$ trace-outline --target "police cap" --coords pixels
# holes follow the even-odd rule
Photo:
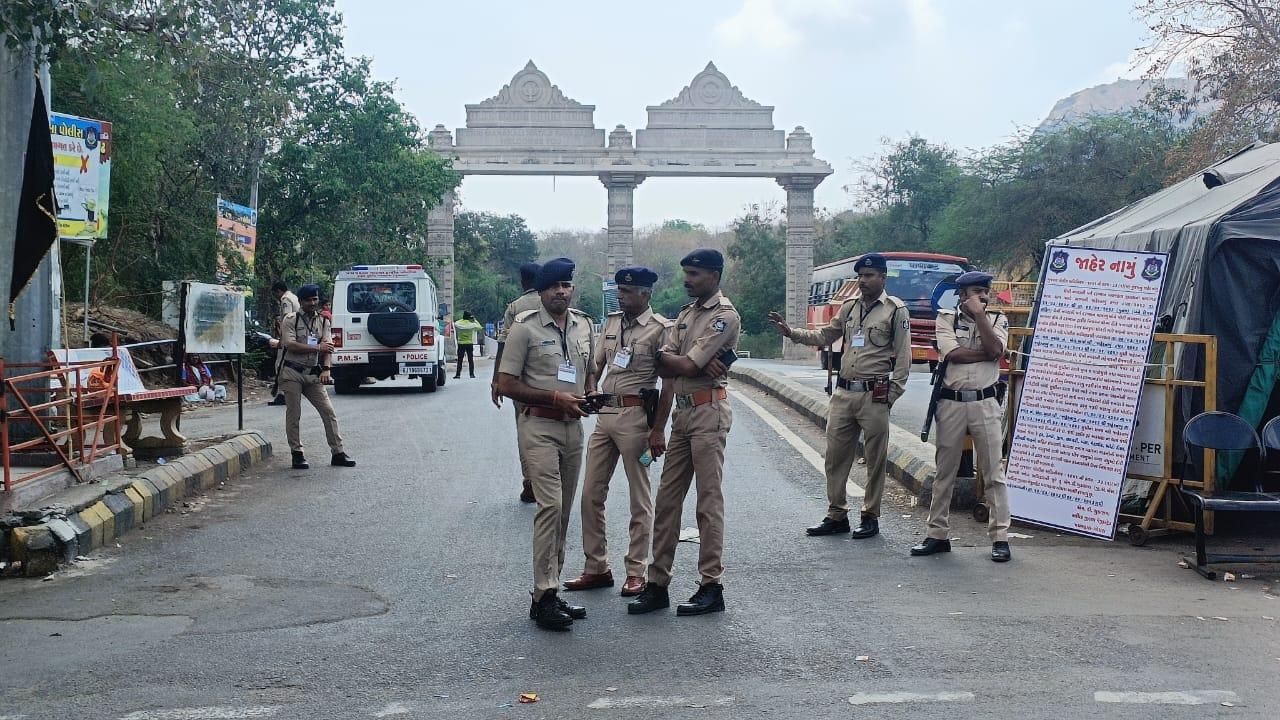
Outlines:
[[[551,260],[543,264],[539,272],[534,288],[540,292],[545,290],[557,283],[564,282],[572,282],[575,263],[571,259],[562,257]]]
[[[712,249],[704,248],[695,250],[683,258],[680,262],[682,267],[691,267],[713,271],[722,271],[724,267],[724,257],[718,250]]]
[[[869,268],[883,273],[887,271],[887,262],[883,255],[875,253],[871,253],[863,256],[854,265],[855,272],[864,268]]]
[[[314,297],[317,298],[320,296],[320,287],[316,284],[307,284],[300,287],[297,292],[297,297],[302,300]]]
[[[994,276],[988,273],[977,271],[969,271],[960,275],[956,278],[955,283],[959,288],[972,287],[983,287],[990,288]]]
[[[615,274],[615,282],[620,285],[626,285],[646,287],[652,287],[656,282],[658,276],[655,272],[645,267],[637,266],[635,267],[627,267],[619,269]]]

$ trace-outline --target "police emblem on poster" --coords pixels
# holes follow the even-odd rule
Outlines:
[[[1142,273],[1142,277],[1146,280],[1150,281],[1154,281],[1160,278],[1162,273],[1163,262],[1162,258],[1153,257],[1146,260]]]
[[[1052,253],[1050,265],[1049,266],[1050,271],[1057,273],[1062,273],[1067,269],[1068,253],[1064,251],[1056,251]]]

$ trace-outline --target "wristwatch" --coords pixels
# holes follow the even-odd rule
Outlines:
[[[654,352],[654,360],[656,366],[661,364],[660,358],[664,353],[663,349],[659,348]]]

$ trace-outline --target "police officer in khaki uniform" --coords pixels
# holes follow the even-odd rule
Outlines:
[[[592,364],[593,346],[591,318],[569,307],[573,294],[573,261],[561,257],[542,265],[535,287],[540,296],[541,308],[520,313],[506,337],[506,345],[498,372],[499,393],[519,402],[523,416],[518,424],[517,438],[537,503],[533,527],[533,564],[534,586],[530,617],[543,629],[568,629],[574,620],[586,618],[586,608],[568,605],[557,596],[565,553],[565,539],[582,457],[585,390],[595,387]]]
[[[277,349],[277,356],[275,366],[277,376],[274,386],[276,390],[276,396],[268,405],[282,406],[286,404],[284,395],[279,390],[279,373],[284,353],[284,349],[280,347],[280,339],[283,335],[283,324],[284,318],[291,314],[298,312],[300,308],[298,297],[290,291],[287,285],[282,281],[276,280],[272,286],[272,291],[278,302],[275,324],[275,338],[270,343],[272,347]]]
[[[501,395],[498,390],[498,372],[507,335],[514,324],[516,316],[529,310],[535,310],[541,307],[540,294],[534,289],[541,266],[537,263],[530,262],[522,265],[519,269],[523,294],[509,303],[505,310],[503,324],[496,337],[498,345],[494,361],[494,376],[491,385],[491,399],[496,407],[501,407]],[[530,475],[525,468],[523,453],[519,453],[522,472],[522,491],[519,497],[522,502],[533,503],[535,499],[531,485]],[[522,416],[518,403],[513,402],[517,427]]]
[[[1004,314],[986,311],[993,275],[972,271],[963,274],[956,279],[960,302],[956,310],[940,310],[936,320],[936,336],[939,355],[945,362],[935,413],[937,428],[936,473],[928,518],[927,537],[923,542],[911,548],[911,555],[920,556],[951,551],[948,534],[950,502],[967,435],[973,438],[975,460],[982,475],[989,512],[988,532],[992,542],[991,559],[996,562],[1006,562],[1012,558],[1008,542],[1010,515],[1005,474],[1001,464],[1004,436],[1001,405],[998,397],[999,361],[1007,348],[1008,320]]]
[[[639,614],[669,607],[669,589],[681,524],[681,510],[690,485],[696,479],[696,512],[699,535],[699,557],[700,587],[690,600],[677,606],[677,615],[698,615],[725,610],[721,581],[723,573],[724,507],[722,487],[724,451],[733,416],[727,398],[727,352],[736,349],[740,331],[740,317],[732,304],[719,290],[725,260],[719,251],[700,248],[682,259],[686,291],[696,300],[682,309],[666,343],[656,354],[658,372],[664,377],[674,377],[675,408],[665,464],[656,498],[652,558],[643,592],[628,605],[628,613]]]
[[[301,310],[285,317],[282,322],[282,336],[280,344],[284,354],[278,384],[286,400],[286,434],[292,455],[292,468],[297,469],[309,469],[303,450],[299,428],[302,396],[306,397],[321,416],[331,454],[331,466],[352,467],[356,464],[344,451],[336,415],[325,386],[332,384],[331,369],[333,346],[330,320],[319,314],[320,294],[318,285],[311,284],[300,287],[298,294]]]
[[[674,395],[674,381],[666,379],[660,396],[653,354],[663,345],[666,333],[675,323],[652,311],[650,301],[657,274],[645,267],[627,267],[615,272],[620,311],[608,314],[595,348],[595,377],[602,378],[602,390],[611,400],[600,412],[586,451],[586,465],[581,504],[581,518],[585,564],[583,575],[564,584],[567,591],[612,587],[614,582],[608,561],[605,521],[605,503],[611,478],[620,456],[628,482],[630,503],[629,544],[625,559],[626,578],[621,589],[621,596],[636,596],[642,591],[653,526],[653,500],[647,464],[641,460],[662,456],[666,446],[664,431]]]
[[[890,407],[904,393],[911,365],[909,310],[899,298],[884,293],[887,265],[885,258],[878,254],[866,254],[855,263],[861,296],[846,301],[829,324],[817,330],[791,329],[776,311],[769,318],[785,336],[798,343],[820,347],[844,337],[840,373],[830,401],[826,435],[825,469],[829,508],[820,524],[805,530],[811,536],[850,532],[847,480],[855,457],[855,444],[862,433],[867,467],[867,479],[859,526],[850,533],[853,539],[871,538],[879,533],[878,520],[885,479]]]

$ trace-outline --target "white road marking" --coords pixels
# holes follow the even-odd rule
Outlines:
[[[1190,691],[1142,692],[1126,691],[1097,691],[1094,695],[1095,702],[1106,703],[1184,705],[1195,705],[1216,704],[1224,702],[1237,702],[1239,699],[1235,692],[1218,690],[1192,690]]]
[[[179,708],[166,710],[140,711],[124,716],[119,720],[236,720],[244,718],[261,718],[274,717],[281,708],[274,706],[224,707]]]
[[[725,707],[734,704],[734,698],[730,696],[631,696],[622,697],[599,698],[588,705],[588,709],[612,709],[658,707],[690,707],[694,708]]]
[[[806,443],[775,416],[761,406],[737,391],[729,391],[733,398],[751,410],[800,454],[820,474],[825,476],[825,465],[823,456]],[[851,480],[847,482],[847,494],[852,497],[860,498],[864,496],[866,491]]]
[[[378,718],[392,717],[398,715],[405,715],[411,713],[411,709],[401,702],[392,702],[382,710],[374,714],[373,717]]]
[[[901,691],[899,692],[867,693],[859,693],[849,697],[848,702],[853,705],[889,704],[923,702],[968,702],[976,699],[972,692],[953,692],[945,691],[933,693],[921,693]]]

